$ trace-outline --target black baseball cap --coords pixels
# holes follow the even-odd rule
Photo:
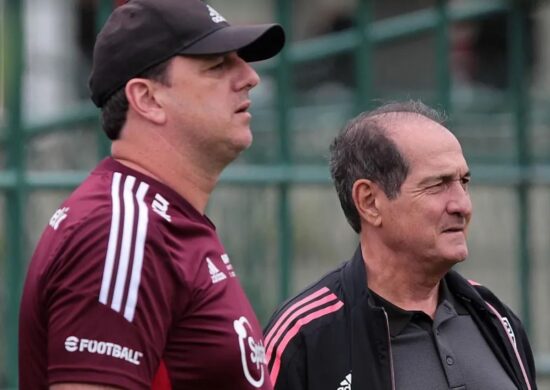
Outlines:
[[[89,81],[92,101],[101,108],[113,93],[122,87],[132,78],[137,76],[146,70],[176,55],[191,55],[220,54],[236,50],[242,59],[249,62],[271,58],[281,50],[285,41],[284,29],[279,24],[271,24],[232,26],[212,7],[199,0],[131,0],[125,4],[115,9],[98,35],[94,48],[92,69]]]

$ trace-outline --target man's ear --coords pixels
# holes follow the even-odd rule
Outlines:
[[[130,107],[136,114],[156,124],[160,125],[166,123],[166,113],[156,97],[155,93],[158,86],[154,81],[142,78],[134,78],[127,82],[125,89],[126,96]]]
[[[374,226],[380,226],[382,222],[382,219],[378,205],[377,198],[380,194],[380,189],[375,183],[367,179],[359,179],[353,184],[352,191],[352,195],[354,202],[356,208],[362,221]]]

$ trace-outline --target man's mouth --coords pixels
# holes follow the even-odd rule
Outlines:
[[[462,226],[457,226],[455,227],[449,227],[444,229],[443,232],[444,233],[449,233],[464,232],[464,227]]]
[[[240,104],[237,108],[236,113],[242,113],[247,112],[251,104],[248,100]]]

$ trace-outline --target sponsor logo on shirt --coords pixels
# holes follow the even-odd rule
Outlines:
[[[58,229],[60,224],[63,220],[67,218],[69,207],[64,207],[59,209],[54,213],[49,222],[49,224],[54,230]]]
[[[214,284],[224,280],[228,277],[227,276],[217,268],[209,257],[206,257],[206,262],[207,260],[208,267],[212,282]]]
[[[346,375],[345,379],[341,381],[340,385],[337,388],[337,390],[351,390],[352,378],[352,376],[351,372],[347,375]]]
[[[254,387],[259,388],[264,384],[264,367],[266,363],[266,359],[265,348],[261,339],[257,340],[252,336],[252,329],[250,324],[246,317],[242,316],[239,319],[234,321],[234,328],[238,336],[239,345],[241,354],[241,361],[244,374],[248,382]],[[254,375],[251,372],[250,367],[256,367],[257,373],[259,370],[259,375]]]
[[[83,352],[101,355],[109,356],[123,360],[135,365],[140,365],[140,360],[143,355],[143,353],[114,343],[83,338],[80,339],[75,336],[69,336],[65,341],[65,349],[69,352]]]

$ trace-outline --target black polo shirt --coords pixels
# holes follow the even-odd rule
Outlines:
[[[440,286],[439,302],[433,320],[422,311],[406,311],[385,300],[371,291],[374,303],[384,308],[388,316],[390,332],[392,359],[397,390],[485,390],[489,389],[510,390],[518,389],[502,367],[467,311],[452,295],[442,279]]]

